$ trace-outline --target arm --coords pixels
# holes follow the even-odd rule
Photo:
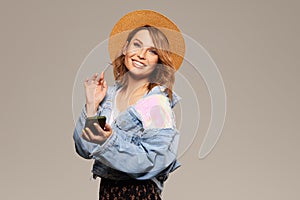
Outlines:
[[[77,122],[75,126],[75,131],[74,129],[73,137],[75,144],[75,148],[77,153],[84,158],[88,159],[92,158],[90,154],[91,152],[97,145],[93,143],[88,142],[82,139],[81,135],[83,129],[85,125],[86,118],[92,116],[99,115],[102,111],[102,106],[101,106],[105,101],[105,99],[108,88],[105,81],[104,80],[104,73],[102,72],[99,77],[97,73],[95,73],[90,79],[86,79],[84,82],[85,91],[86,103]]]

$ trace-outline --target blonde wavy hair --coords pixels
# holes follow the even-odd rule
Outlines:
[[[147,85],[148,93],[154,86],[166,86],[165,92],[167,92],[169,98],[172,100],[172,90],[175,80],[175,72],[176,70],[174,66],[170,55],[168,39],[162,31],[155,27],[146,25],[147,26],[142,26],[137,28],[130,32],[126,40],[129,44],[136,33],[142,30],[147,30],[151,37],[158,56],[158,61],[156,67],[152,73],[149,77],[149,84]],[[127,88],[127,78],[126,78],[128,70],[125,64],[125,55],[120,51],[120,55],[112,62],[115,81],[119,83],[124,87]]]

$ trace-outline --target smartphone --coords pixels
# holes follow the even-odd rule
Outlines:
[[[106,117],[104,116],[96,116],[94,117],[90,117],[86,118],[85,127],[87,127],[95,134],[99,133],[98,132],[98,131],[94,125],[92,124],[97,123],[98,123],[103,130],[106,122]]]

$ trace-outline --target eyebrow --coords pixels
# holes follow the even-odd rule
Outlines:
[[[136,38],[135,37],[134,42],[136,40],[142,44],[144,43],[140,40]]]
[[[143,46],[143,42],[140,40],[136,38],[132,41],[136,41],[135,40],[142,44]],[[151,45],[150,48],[154,48],[156,47]]]

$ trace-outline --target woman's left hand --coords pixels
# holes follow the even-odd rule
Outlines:
[[[101,128],[99,124],[96,123],[92,124],[96,127],[97,131],[97,133],[93,133],[87,126],[86,128],[82,130],[82,135],[81,135],[83,139],[89,142],[90,142],[102,145],[112,133],[112,129],[110,125],[107,122],[105,125],[104,130]]]

